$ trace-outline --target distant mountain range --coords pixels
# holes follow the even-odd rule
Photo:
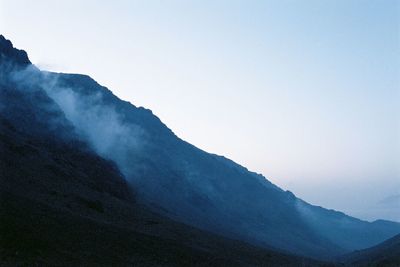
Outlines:
[[[86,75],[57,73],[41,71],[31,64],[26,53],[13,47],[11,42],[0,36],[0,56],[1,202],[1,262],[8,263],[54,265],[79,265],[85,262],[97,265],[173,265],[190,265],[194,264],[213,265],[320,266],[340,255],[373,246],[400,233],[400,223],[379,220],[371,223],[351,217],[339,212],[311,205],[268,181],[264,176],[254,173],[226,158],[205,152],[180,139],[150,111],[121,100],[110,91]]]

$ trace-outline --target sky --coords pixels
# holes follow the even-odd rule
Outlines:
[[[261,173],[274,183],[313,204],[335,209],[366,220],[387,219],[400,221],[400,1],[339,0],[269,1],[206,0],[202,1],[149,0],[143,1],[102,1],[0,0],[0,33],[12,41],[14,45],[27,51],[32,62],[44,70],[87,74],[125,100],[150,109],[181,138],[208,152],[226,156],[253,171]]]

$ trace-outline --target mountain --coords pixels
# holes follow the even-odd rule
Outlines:
[[[195,265],[224,266],[252,266],[265,264],[269,266],[296,266],[303,264],[314,266],[326,266],[323,263],[270,250],[258,248],[242,242],[231,240],[192,228],[160,216],[135,203],[133,194],[127,186],[118,170],[112,163],[101,158],[85,148],[81,149],[84,143],[59,142],[48,136],[38,137],[25,132],[7,119],[1,116],[0,121],[0,168],[1,172],[0,205],[0,266],[191,266]],[[31,102],[25,103],[18,99],[19,104],[28,104],[21,108],[28,112],[36,111]],[[44,126],[36,121],[30,121],[29,126],[34,127]],[[42,132],[53,129],[41,128]],[[39,100],[32,96],[31,100]]]
[[[298,256],[291,255],[269,248],[259,248],[244,242],[230,239],[188,226],[155,213],[136,201],[136,194],[134,189],[128,185],[124,176],[113,162],[98,155],[80,135],[78,131],[53,99],[49,97],[43,88],[39,70],[31,65],[25,51],[14,49],[11,43],[0,35],[0,245],[0,266],[194,266],[263,266],[298,266],[302,264],[309,266],[329,266],[324,263]]]
[[[400,266],[400,234],[395,236],[373,247],[367,249],[361,250],[356,251],[342,257],[342,260],[354,266],[390,266],[395,267]]]
[[[27,172],[37,169],[38,178],[45,168],[48,178],[40,178],[40,188],[52,188],[53,178],[57,185],[69,182],[60,189],[68,188],[68,192],[74,192],[71,207],[79,207],[78,216],[91,212],[97,216],[105,211],[119,211],[117,215],[112,213],[103,221],[114,220],[123,225],[131,225],[136,217],[129,212],[133,196],[137,207],[144,213],[161,218],[155,221],[180,222],[179,230],[193,227],[232,239],[241,240],[256,246],[321,259],[328,259],[347,252],[372,246],[399,233],[400,224],[389,222],[366,222],[335,211],[311,205],[273,184],[260,174],[254,173],[226,158],[205,152],[179,138],[150,111],[119,99],[109,90],[86,75],[43,72],[31,65],[25,53],[13,48],[10,42],[1,37],[2,78],[1,114],[5,121],[20,132],[28,135],[27,140],[38,137],[44,145],[35,143],[35,147],[46,148],[46,142],[55,142],[39,153],[60,165],[56,168],[37,156],[32,164],[27,158]],[[69,197],[61,203],[59,190],[52,197],[33,196],[29,198],[29,204],[34,199],[45,203],[53,203],[58,211],[60,206],[67,206]],[[32,158],[29,145],[23,144],[21,150]],[[32,182],[25,181],[28,185],[17,195],[23,197]],[[10,173],[17,173],[25,169],[17,165]],[[123,198],[124,208],[120,208],[121,200],[109,200],[110,196],[119,199]],[[82,185],[75,185],[72,176]],[[29,175],[19,175],[17,181]],[[12,162],[19,162],[17,154]],[[9,190],[16,190],[15,185],[11,185]],[[32,111],[22,110],[31,106]],[[99,193],[92,192],[99,188]]]

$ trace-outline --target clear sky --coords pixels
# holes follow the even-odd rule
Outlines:
[[[227,156],[252,170],[263,174],[274,183],[293,192],[310,203],[343,211],[351,215],[370,220],[384,218],[400,221],[400,1],[384,0],[375,1],[325,0],[285,1],[236,1],[232,0],[202,1],[143,0],[139,1],[102,1],[0,0],[0,31],[18,47],[27,50],[31,60],[42,69],[89,74],[100,83],[110,88],[117,96],[138,106],[148,107],[180,137],[207,151]]]

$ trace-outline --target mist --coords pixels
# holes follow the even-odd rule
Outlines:
[[[116,163],[125,178],[133,178],[133,168],[129,166],[132,163],[129,155],[140,153],[145,143],[146,132],[137,125],[123,121],[123,117],[110,105],[104,104],[104,92],[98,92],[91,94],[80,94],[68,87],[62,86],[59,82],[59,74],[48,72],[41,72],[38,68],[33,65],[29,65],[23,68],[15,68],[15,66],[3,65],[1,79],[3,83],[10,81],[17,85],[15,89],[25,93],[37,90],[44,90],[49,97],[56,103],[57,108],[53,106],[41,107],[56,111],[58,107],[62,111],[65,118],[73,127],[73,131],[79,139],[87,143],[99,155]],[[54,126],[60,123],[60,118],[55,121],[48,121],[49,124]]]
[[[127,173],[129,162],[128,154],[133,153],[140,153],[140,150],[143,145],[145,132],[140,126],[124,123],[122,118],[113,107],[104,104],[103,94],[100,92],[93,94],[85,95],[79,94],[69,88],[59,86],[57,79],[52,78],[50,73],[45,79],[46,81],[44,88],[47,93],[59,106],[63,111],[66,117],[74,126],[80,136],[89,143],[96,152],[103,157],[114,161],[127,178],[131,175]]]

